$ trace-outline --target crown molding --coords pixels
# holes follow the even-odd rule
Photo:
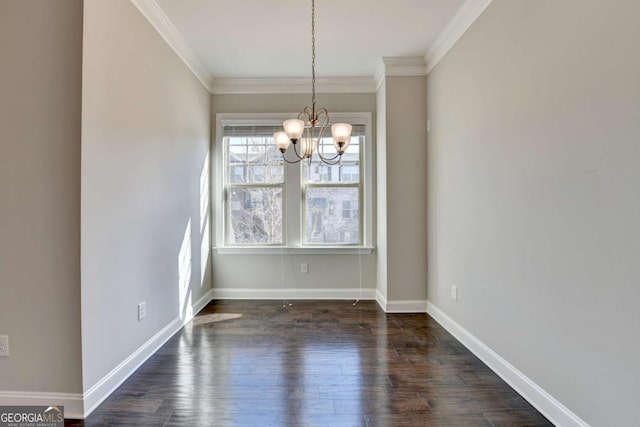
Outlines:
[[[395,77],[422,76],[427,74],[425,58],[421,56],[417,57],[382,57],[374,73],[375,87],[377,93],[385,78],[390,76]]]
[[[384,81],[385,75],[385,65],[383,61],[381,60],[382,61],[378,61],[378,63],[374,71],[375,91],[377,92],[379,91],[381,86]]]
[[[467,0],[454,15],[452,19],[429,47],[425,56],[426,68],[427,73],[431,72],[468,29],[489,5],[492,0]]]
[[[393,76],[422,76],[426,74],[426,67],[425,58],[421,56],[417,57],[382,57],[382,62],[384,66],[384,74],[386,77]]]
[[[205,87],[210,92],[210,83],[213,77],[207,68],[193,50],[167,16],[155,0],[130,0],[133,4],[151,24],[184,63]]]
[[[212,80],[211,93],[216,94],[262,94],[285,93],[293,94],[300,93],[311,93],[311,78],[257,78],[249,79],[217,78]],[[372,77],[327,77],[327,78],[316,78],[316,92],[321,93],[375,93],[375,83]]]

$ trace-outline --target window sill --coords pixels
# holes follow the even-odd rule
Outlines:
[[[373,247],[352,246],[317,246],[291,247],[269,246],[249,246],[245,247],[237,246],[227,247],[214,247],[215,253],[219,255],[310,255],[368,255],[372,253],[374,249]]]

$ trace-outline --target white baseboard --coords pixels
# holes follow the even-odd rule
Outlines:
[[[360,288],[337,289],[293,289],[289,288],[281,289],[248,289],[226,288],[213,288],[213,299],[242,299],[265,300],[276,300],[284,298],[294,300],[350,300],[354,299],[367,300],[375,300],[375,289],[368,288],[358,289]]]
[[[83,396],[79,393],[54,393],[32,392],[4,391],[0,391],[0,406],[16,405],[37,406],[50,406],[55,405],[60,406],[64,406],[65,418],[72,419],[83,419]]]
[[[394,300],[390,301],[378,290],[376,290],[376,300],[381,308],[387,313],[426,313],[427,300]]]
[[[376,289],[376,301],[382,310],[386,312],[387,306],[387,300],[385,296],[381,293],[379,289]]]
[[[187,323],[212,300],[213,292],[214,291],[210,290],[192,305],[192,314],[183,320],[176,318],[141,346],[133,353],[95,384],[84,393],[84,411],[83,416],[78,418],[86,418],[109,396],[164,344]]]
[[[397,300],[393,301],[387,301],[386,308],[386,313],[426,313],[426,300]]]
[[[433,318],[498,375],[555,425],[566,427],[589,427],[589,425],[520,371],[463,327],[448,316],[441,310],[430,302],[427,302],[427,313]]]
[[[197,300],[193,306],[193,311],[192,309],[193,314],[190,318],[185,320],[185,324],[192,320],[202,309],[204,309],[207,304],[213,300],[213,289],[209,289],[202,297]]]

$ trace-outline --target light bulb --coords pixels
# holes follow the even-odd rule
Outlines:
[[[350,143],[352,127],[350,124],[344,123],[337,123],[331,126],[331,130],[335,147],[337,151],[341,154],[346,150]]]
[[[285,132],[280,131],[274,133],[274,140],[277,147],[282,153],[284,153],[290,145],[291,141]]]
[[[349,139],[345,142],[341,144],[334,138],[334,145],[336,150],[339,154],[343,154],[346,151],[350,144],[350,139]]]
[[[291,119],[283,122],[284,131],[289,138],[293,141],[297,142],[301,137],[304,131],[304,121],[297,119]]]
[[[338,139],[344,142],[351,137],[352,125],[345,123],[337,123],[332,125],[331,129],[332,135],[335,139]]]
[[[302,157],[310,158],[315,150],[316,150],[318,144],[317,139],[313,138],[311,139],[307,138],[303,138],[300,142],[301,143],[300,147],[301,149]]]

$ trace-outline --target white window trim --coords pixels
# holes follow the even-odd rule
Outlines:
[[[372,128],[372,113],[330,113],[331,123],[340,122],[365,124],[365,145],[361,147],[363,179],[361,183],[362,189],[362,205],[364,209],[362,219],[362,243],[358,246],[348,245],[342,246],[302,245],[302,209],[296,208],[299,213],[296,218],[288,212],[285,216],[284,233],[283,238],[288,244],[284,246],[225,246],[224,181],[224,148],[222,138],[224,125],[267,125],[280,123],[285,120],[297,116],[297,113],[220,113],[216,114],[215,152],[214,171],[212,175],[214,192],[213,216],[215,223],[214,249],[217,254],[369,254],[374,250],[373,243],[373,193],[372,182],[373,170],[372,147],[373,142],[371,134]],[[300,169],[295,166],[286,164],[286,181],[294,179],[300,182],[300,174],[291,170]],[[292,204],[286,204],[283,209],[289,211]],[[285,191],[285,201],[297,198],[287,197]]]

